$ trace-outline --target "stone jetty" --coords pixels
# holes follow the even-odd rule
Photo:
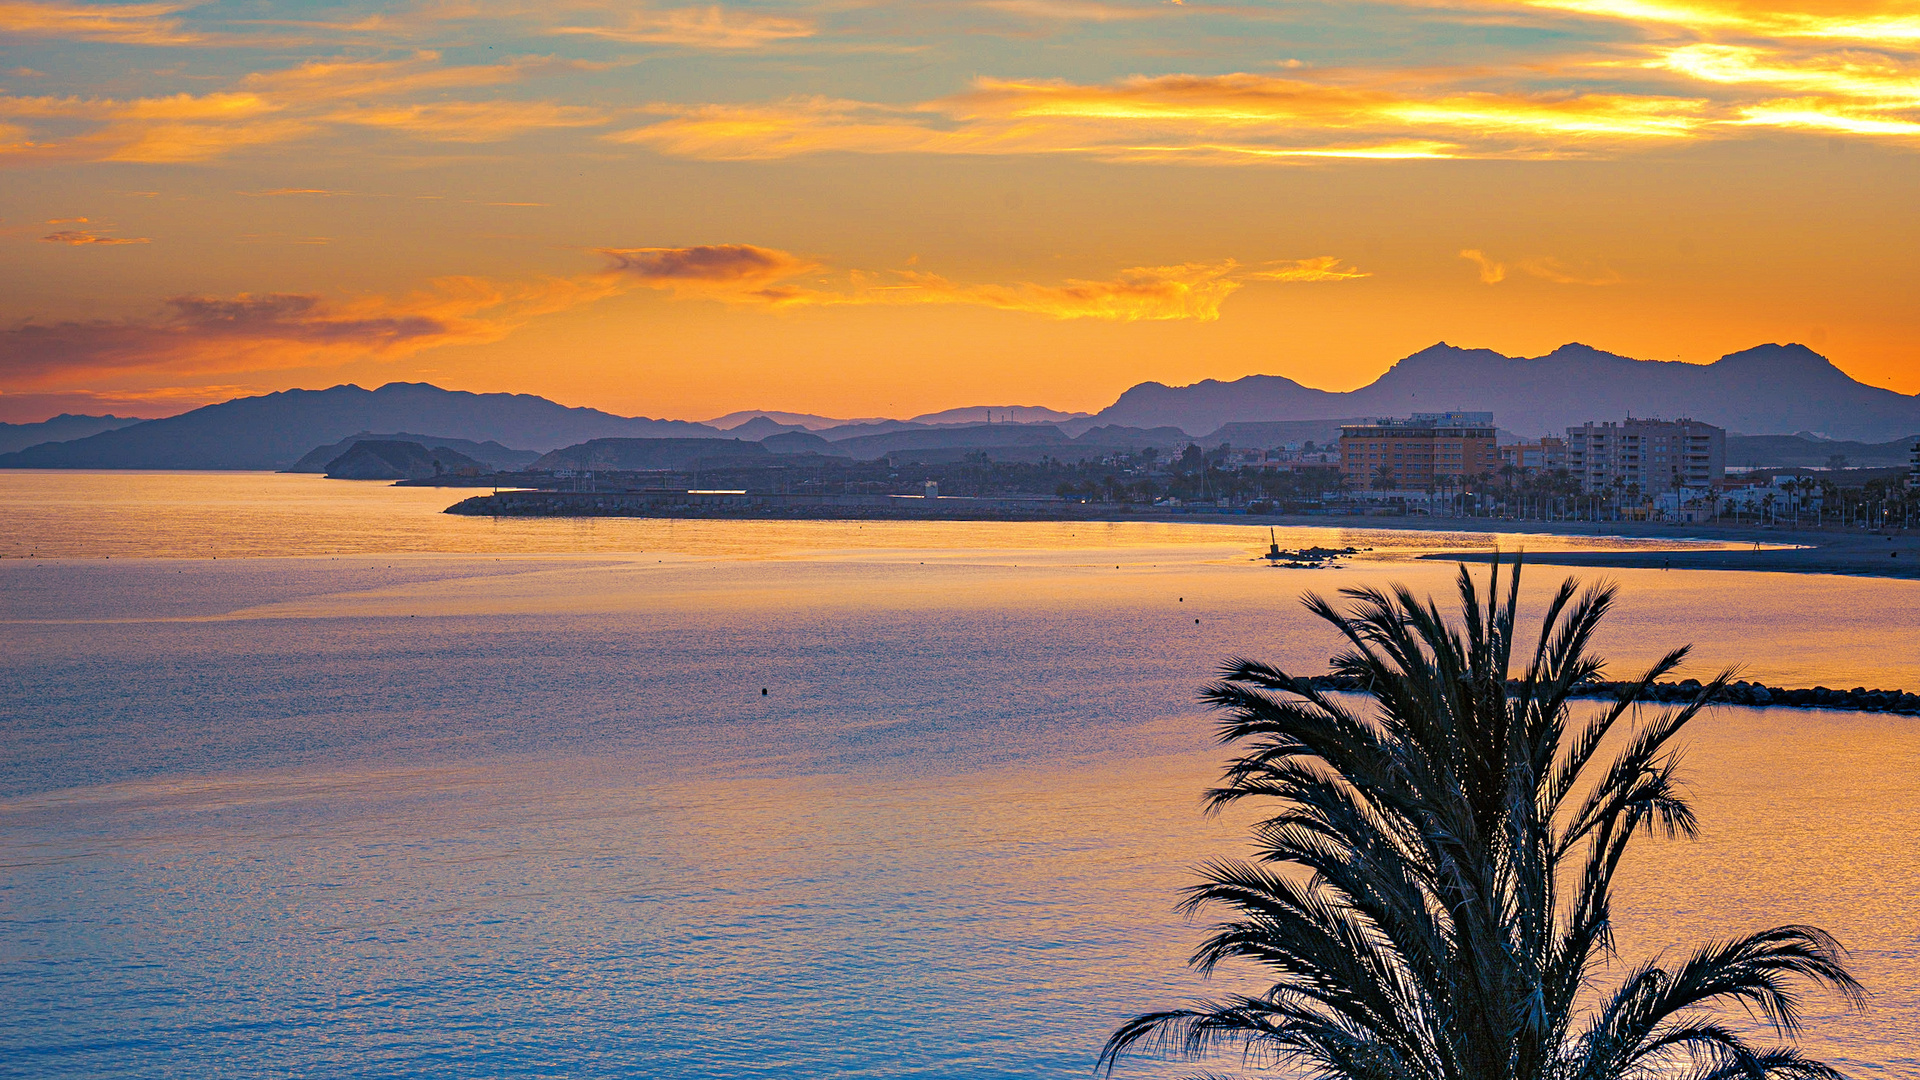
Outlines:
[[[1857,687],[1845,690],[1822,687],[1789,689],[1742,681],[1729,684],[1711,698],[1713,702],[1751,706],[1781,706],[1920,715],[1920,693]],[[1664,703],[1685,703],[1697,697],[1704,687],[1698,680],[1688,679],[1677,682],[1652,684],[1642,700]],[[1633,683],[1617,681],[1596,681],[1581,684],[1572,695],[1581,698],[1615,698]],[[1319,675],[1308,680],[1316,690],[1357,691],[1364,689],[1360,681],[1352,677],[1338,675]],[[1513,680],[1508,686],[1517,692],[1520,684]]]

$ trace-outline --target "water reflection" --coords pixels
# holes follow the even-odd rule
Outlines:
[[[1201,818],[1197,796],[1220,762],[1191,694],[1221,656],[1242,651],[1317,672],[1336,643],[1295,602],[1299,589],[1406,580],[1422,591],[1448,589],[1453,567],[1404,557],[1460,538],[1380,537],[1378,559],[1305,574],[1253,566],[1242,531],[1186,526],[859,526],[641,522],[537,523],[481,558],[445,538],[489,523],[447,518],[407,489],[218,474],[122,518],[73,507],[72,551],[116,558],[0,562],[0,1075],[1031,1077],[1081,1074],[1116,1020],[1204,989],[1181,966],[1198,933],[1170,913],[1188,864],[1237,847],[1241,822]],[[1687,757],[1704,838],[1641,848],[1621,918],[1624,956],[1763,924],[1811,920],[1841,935],[1875,998],[1868,1015],[1816,1018],[1809,1047],[1861,1076],[1920,1074],[1920,844],[1920,725],[1910,719],[1806,711],[1721,709],[1694,726]],[[1920,687],[1920,582],[1622,570],[1623,602],[1600,649],[1629,667],[1682,640],[1701,646],[1696,673],[1739,660],[1766,682]],[[232,558],[293,521],[324,558]],[[11,485],[7,541],[57,539],[59,514],[34,520]],[[252,506],[282,482],[317,503]],[[128,558],[215,547],[220,561]],[[1544,591],[1564,573],[1536,568],[1530,585]]]

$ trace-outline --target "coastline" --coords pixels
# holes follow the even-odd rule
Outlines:
[[[1527,552],[1526,561],[1538,565],[1631,569],[1731,570],[1920,579],[1920,530],[1873,531],[1807,527],[1800,528],[1708,523],[1681,525],[1652,522],[1575,522],[1477,518],[1233,513],[1020,499],[941,499],[930,505],[915,497],[848,496],[830,502],[732,493],[701,493],[689,502],[685,493],[563,493],[522,490],[477,496],[448,507],[445,513],[463,516],[532,517],[646,517],[671,519],[1139,522],[1226,525],[1261,529],[1279,527],[1446,533],[1520,534],[1722,543],[1753,546],[1696,550]],[[1442,561],[1485,561],[1493,555],[1494,544],[1485,551],[1434,553],[1417,558]]]

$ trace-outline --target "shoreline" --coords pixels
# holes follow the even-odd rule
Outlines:
[[[1528,552],[1525,559],[1533,564],[1616,569],[1735,570],[1920,579],[1920,530],[1875,531],[1704,523],[1682,525],[1653,522],[1573,522],[1477,518],[1227,513],[1016,499],[941,499],[930,505],[915,497],[871,496],[827,497],[831,502],[729,493],[702,493],[690,502],[684,493],[568,493],[522,490],[471,497],[446,509],[446,514],[503,518],[624,517],[694,520],[975,521],[1229,525],[1257,529],[1276,527],[1495,535],[1536,535],[1752,545],[1748,548]],[[1423,560],[1484,562],[1494,554],[1492,546],[1485,552],[1448,552],[1416,556]]]

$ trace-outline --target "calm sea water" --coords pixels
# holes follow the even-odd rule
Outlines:
[[[437,514],[459,494],[271,475],[0,473],[0,1058],[0,1076],[1054,1077],[1088,1075],[1105,1033],[1132,1013],[1256,982],[1241,970],[1202,984],[1181,967],[1200,931],[1170,912],[1193,862],[1238,849],[1241,821],[1204,819],[1196,798],[1222,760],[1192,694],[1221,656],[1241,651],[1320,671],[1334,642],[1297,607],[1299,591],[1400,580],[1444,590],[1453,568],[1411,554],[1487,546],[1487,536],[1296,530],[1280,540],[1374,548],[1339,571],[1277,571],[1252,563],[1265,532],[1224,526],[490,521]],[[1875,997],[1861,1014],[1815,999],[1805,1045],[1861,1076],[1920,1077],[1920,721],[1855,714],[1722,708],[1696,724],[1686,759],[1705,832],[1697,843],[1649,843],[1632,865],[1621,960],[1788,920],[1837,932]],[[1619,571],[1624,601],[1601,647],[1623,671],[1679,641],[1698,645],[1697,674],[1736,662],[1767,683],[1920,687],[1920,583],[1808,576]],[[1564,573],[1537,567],[1528,578],[1537,594]],[[1536,550],[1579,541],[1505,537]],[[1142,1062],[1123,1075],[1175,1075]]]

